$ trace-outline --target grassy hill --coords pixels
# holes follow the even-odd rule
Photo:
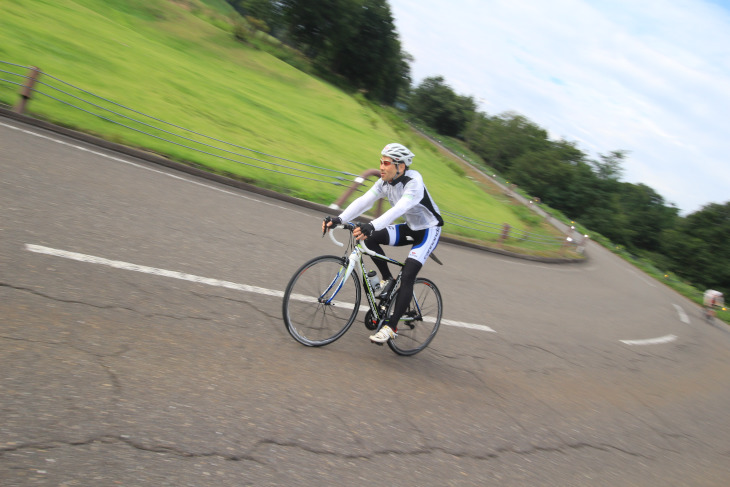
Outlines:
[[[359,94],[350,94],[290,66],[264,50],[235,40],[233,34],[238,18],[226,2],[219,0],[3,0],[0,4],[0,61],[37,66],[45,73],[107,99],[186,129],[170,129],[186,136],[192,131],[241,146],[292,160],[356,174],[376,167],[381,147],[395,140],[409,146],[417,156],[413,167],[423,173],[430,191],[442,210],[484,221],[510,224],[514,229],[554,237],[556,232],[497,191],[485,191],[484,185],[467,176],[461,165],[403,124],[392,110],[371,105]],[[329,204],[342,194],[344,188],[272,172],[190,150],[135,132],[50,99],[37,96],[30,102],[29,111],[33,115],[129,145],[140,147],[310,200]],[[0,102],[11,106],[17,99],[17,86],[0,82]],[[497,238],[447,224],[445,232],[490,240]]]

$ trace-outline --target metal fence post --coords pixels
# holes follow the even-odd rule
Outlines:
[[[14,111],[19,114],[23,114],[28,103],[32,96],[34,90],[34,86],[41,72],[39,68],[31,66],[29,74],[26,78],[26,81],[22,87],[19,94],[20,96],[20,100],[14,108]]]
[[[568,251],[571,245],[575,245],[575,242],[573,238],[569,236],[567,236],[563,242],[561,246],[561,255],[565,255]]]
[[[502,231],[499,240],[499,245],[503,245],[505,241],[509,236],[510,228],[511,228],[509,224],[508,223],[504,223]]]

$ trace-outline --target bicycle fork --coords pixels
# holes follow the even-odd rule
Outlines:
[[[340,290],[351,274],[359,257],[357,249],[354,249],[348,258],[348,264],[346,268],[342,267],[340,269],[332,281],[322,294],[318,297],[318,302],[328,305],[331,305],[333,300]],[[336,288],[328,299],[327,295],[336,285]]]

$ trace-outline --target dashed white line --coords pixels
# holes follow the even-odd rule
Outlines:
[[[462,322],[444,319],[440,322],[445,325],[465,328],[472,329],[489,332],[495,332],[495,330],[485,325],[481,325]]]
[[[619,340],[623,343],[629,345],[651,345],[668,343],[676,340],[678,336],[670,334],[662,337],[654,338],[639,340]]]
[[[678,314],[681,321],[686,324],[690,324],[690,321],[685,311],[679,305],[673,304]]]
[[[620,340],[623,344],[641,346],[646,345],[650,345],[663,344],[675,341],[678,337],[675,335],[671,334],[665,336],[654,338],[634,340]],[[686,324],[690,324],[690,321],[685,311],[679,305],[673,304],[673,305],[677,312],[681,321]]]
[[[264,288],[203,277],[185,273],[146,266],[84,254],[62,250],[31,244],[26,244],[26,249],[32,252],[60,257],[77,261],[102,265],[125,270],[139,272],[204,284],[212,286],[222,287],[246,292],[250,292],[277,297],[283,297],[283,292]]]
[[[164,277],[178,279],[213,286],[221,287],[240,291],[260,294],[280,298],[285,294],[281,291],[205,277],[137,264],[74,252],[68,251],[32,244],[25,244],[26,249],[31,252],[59,257],[77,261],[101,265],[124,270],[144,273]],[[490,332],[495,332],[488,326],[443,319],[441,323],[445,325]],[[296,299],[307,301],[313,298],[304,296],[292,296]],[[366,311],[369,308],[363,307]]]

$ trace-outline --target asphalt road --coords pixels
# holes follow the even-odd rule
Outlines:
[[[0,486],[236,486],[249,485],[486,486],[618,486],[631,485],[724,486],[730,484],[730,338],[726,327],[703,323],[698,307],[594,244],[588,244],[589,262],[581,265],[541,264],[442,243],[436,251],[444,266],[430,262],[421,273],[440,285],[448,321],[426,351],[407,359],[368,342],[368,330],[358,322],[339,342],[317,350],[297,344],[286,332],[281,317],[281,293],[297,267],[312,256],[341,252],[318,233],[322,214],[178,173],[0,117]]]

